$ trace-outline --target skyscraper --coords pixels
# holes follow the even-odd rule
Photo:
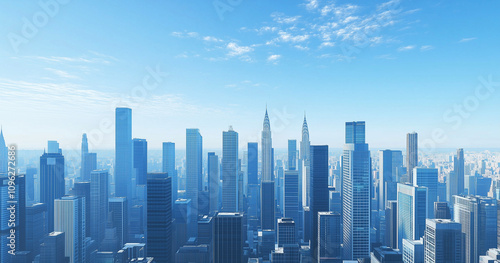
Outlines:
[[[172,251],[172,213],[171,192],[169,191],[171,188],[171,177],[168,177],[166,173],[159,173],[155,174],[148,174],[147,185],[147,255],[150,257],[154,257],[155,262],[162,263],[172,262],[173,258]]]
[[[65,232],[51,232],[49,235],[45,236],[43,242],[40,246],[40,263],[66,263],[65,250]]]
[[[8,148],[6,145],[6,144],[3,133],[3,129],[0,128],[0,174],[7,174],[8,170]]]
[[[294,222],[300,222],[299,207],[299,176],[298,171],[294,170],[285,171],[284,180],[284,217],[293,219]]]
[[[132,110],[129,108],[116,108],[115,133],[115,197],[123,197],[132,198],[132,189],[136,186],[132,186],[133,158],[132,124]]]
[[[127,199],[124,197],[115,197],[113,198],[109,198],[109,204],[108,202],[109,210],[112,215],[111,221],[113,222],[113,225],[116,229],[116,234],[118,238],[118,244],[120,248],[127,242],[128,228],[128,208]]]
[[[462,262],[471,263],[479,263],[479,255],[484,255],[489,248],[497,247],[497,202],[493,198],[466,196],[454,196],[454,220],[462,225],[462,231],[465,235],[465,260]]]
[[[403,246],[402,250],[403,254],[403,263],[423,263],[428,261],[424,261],[424,240],[422,237],[421,239],[415,240],[407,239],[403,239]]]
[[[425,222],[427,210],[427,187],[419,187],[413,186],[407,183],[405,184],[398,183],[398,190],[397,194],[398,198],[397,200],[398,204],[398,248],[402,250],[403,239],[417,240],[424,236],[425,229]]]
[[[299,189],[300,194],[301,192],[301,197],[299,201],[299,207],[305,206],[309,206],[309,186],[310,172],[309,168],[310,150],[310,143],[308,126],[307,124],[306,117],[304,114],[304,119],[302,129],[302,138],[300,144],[300,149],[299,172],[300,178]]]
[[[85,206],[86,216],[85,221],[86,237],[90,237],[91,235],[91,225],[90,227],[91,219],[91,212],[90,214],[91,208],[90,209],[91,201],[90,202],[91,197],[90,182],[76,182],[73,186],[68,195],[83,197],[85,198]],[[89,179],[90,181],[90,176]]]
[[[341,228],[341,217],[340,213],[336,212],[319,212],[318,217],[318,262],[324,262],[323,261],[328,262],[336,260],[340,260],[342,256],[341,253],[342,233]]]
[[[133,166],[135,173],[135,181],[137,185],[146,185],[147,181],[147,148],[148,148],[146,139],[141,139],[133,138],[133,160],[134,164]]]
[[[415,167],[413,173],[413,185],[420,187],[427,187],[428,196],[427,201],[427,218],[434,219],[434,203],[437,202],[438,175],[438,169],[431,168],[427,168]]]
[[[222,179],[223,183],[222,190],[222,211],[227,212],[238,212],[239,197],[238,192],[239,187],[238,186],[238,133],[236,132],[230,127],[228,131],[223,131],[223,145],[222,168]]]
[[[385,150],[381,150],[379,153],[380,164],[379,179],[379,198],[378,196],[379,204],[379,210],[384,210],[387,204],[387,200],[396,200],[396,187],[398,180],[398,169],[403,166],[403,157],[401,151]]]
[[[407,178],[408,178],[407,182],[414,183],[412,182],[413,178],[413,168],[414,168],[419,165],[418,164],[418,134],[415,132],[411,133],[407,133],[407,145],[406,149],[407,151],[406,156]]]
[[[54,201],[54,228],[56,232],[65,232],[65,256],[70,258],[70,263],[82,263],[86,262],[84,241],[85,237],[85,198],[72,196],[65,196]]]
[[[81,151],[81,164],[80,177],[83,181],[87,181],[85,177],[86,177],[86,173],[85,169],[86,165],[85,161],[87,155],[89,151],[88,146],[87,134],[85,132],[82,136]]]
[[[292,171],[297,169],[297,150],[296,148],[297,146],[297,141],[295,140],[288,140],[288,170]]]
[[[186,197],[191,200],[191,208],[190,229],[188,230],[190,237],[197,237],[198,205],[198,194],[202,189],[202,137],[198,129],[186,129]]]
[[[162,171],[163,173],[167,173],[168,176],[172,178],[172,205],[174,204],[177,199],[178,186],[177,173],[175,163],[175,143],[171,142],[164,142],[163,144],[162,155]]]
[[[47,204],[37,203],[26,207],[26,250],[32,252],[32,255],[38,255],[40,252],[40,245],[43,241],[44,237],[48,234],[47,229],[47,215],[46,210]]]
[[[464,193],[464,175],[465,171],[464,164],[464,150],[461,148],[457,150],[457,154],[454,158],[454,176],[451,180],[452,182],[451,187],[451,191],[452,195],[463,195]]]
[[[273,154],[271,132],[270,123],[267,110],[266,108],[265,119],[264,117],[262,136],[261,149],[262,147],[262,173],[261,196],[261,226],[263,230],[275,230],[275,189],[273,167],[274,167],[273,160]]]
[[[258,143],[249,142],[248,145],[248,152],[247,159],[248,157],[247,165],[247,169],[248,185],[258,185]]]
[[[243,237],[242,233],[243,227],[243,216],[238,213],[218,213],[214,219],[213,254],[213,262],[222,263],[242,263],[243,257]]]
[[[393,248],[397,248],[398,241],[397,238],[397,232],[398,228],[397,219],[397,208],[398,204],[397,201],[388,201],[388,205],[386,206],[385,215],[386,225],[385,223],[386,229],[386,233],[385,237],[386,239],[385,244],[390,247]]]
[[[310,192],[311,196],[310,205],[310,209],[313,222],[312,223],[311,248],[313,258],[318,259],[318,212],[325,212],[329,211],[329,201],[328,178],[328,146],[324,145],[325,146],[311,146],[310,150],[311,158],[310,166],[311,166]]]
[[[65,193],[65,179],[64,181],[65,173],[64,158],[57,142],[53,141],[49,141],[48,145],[49,151],[43,154],[40,158],[40,196],[41,202],[47,204],[48,226],[48,232],[54,232],[54,200],[63,197]]]
[[[210,206],[209,210],[211,215],[212,215],[219,210],[219,180],[220,182],[219,175],[219,159],[217,155],[213,152],[208,152],[208,177]]]
[[[96,170],[91,172],[90,193],[90,200],[85,200],[86,202],[90,202],[90,211],[86,211],[86,213],[90,213],[90,221],[86,226],[90,225],[90,231],[92,239],[96,242],[98,246],[104,238],[106,228],[108,211],[108,179],[109,175],[107,170]]]
[[[435,202],[434,205],[434,218],[439,219],[451,219],[451,213],[447,202]]]
[[[365,122],[348,122],[346,125],[346,142],[343,152],[343,163],[342,167],[343,171],[342,187],[343,203],[343,229],[344,259],[349,260],[370,257],[370,246],[371,242],[370,237],[370,207],[371,195],[370,191],[371,179],[371,171],[370,154],[368,146],[365,141]]]
[[[459,263],[464,262],[464,253],[463,249],[464,241],[464,236],[461,230],[461,224],[450,220],[436,219],[426,219],[425,242],[424,241],[425,250],[424,252],[425,262],[434,263],[442,262]]]
[[[299,263],[299,246],[297,242],[296,233],[296,226],[294,221],[290,218],[279,218],[277,224],[277,233],[278,239],[277,246],[272,253],[271,258],[271,262],[284,263]]]

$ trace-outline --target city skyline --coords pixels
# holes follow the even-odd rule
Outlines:
[[[342,148],[342,124],[347,121],[364,120],[370,125],[367,139],[374,148],[403,148],[405,134],[416,130],[424,139],[431,138],[437,129],[448,137],[439,144],[439,148],[473,148],[489,147],[500,124],[488,122],[500,113],[494,102],[498,100],[498,88],[496,43],[499,37],[479,28],[499,28],[500,22],[487,19],[499,4],[491,2],[474,5],[461,1],[450,3],[415,3],[407,1],[391,1],[374,4],[368,1],[332,3],[328,1],[295,0],[284,4],[259,1],[243,1],[220,16],[213,3],[204,1],[139,4],[131,3],[117,7],[109,3],[99,3],[99,9],[107,15],[92,20],[93,6],[72,1],[60,5],[44,26],[39,27],[35,36],[24,36],[22,29],[39,12],[47,12],[37,3],[2,3],[0,7],[9,11],[2,17],[0,58],[0,94],[5,101],[0,107],[3,116],[2,125],[10,134],[9,139],[25,149],[42,149],[46,140],[58,139],[63,148],[77,147],[82,133],[100,130],[105,136],[94,148],[111,149],[113,129],[99,127],[113,126],[113,113],[116,106],[128,106],[133,109],[135,122],[133,134],[140,138],[148,138],[153,148],[160,148],[163,141],[183,142],[184,128],[199,128],[205,137],[206,148],[216,148],[222,145],[221,131],[232,125],[244,142],[257,141],[262,109],[268,104],[276,148],[286,148],[287,139],[298,139],[300,135],[297,131],[306,110],[313,144],[327,144],[334,148]],[[87,34],[99,37],[115,34],[116,38],[103,43],[88,40]],[[369,44],[358,45],[355,38],[369,38]],[[12,43],[14,35],[27,39],[17,45]],[[357,104],[360,110],[350,112],[344,109]],[[353,46],[355,51],[350,57],[343,54]],[[492,129],[479,129],[486,121]],[[361,32],[370,26],[378,30]],[[448,22],[443,24],[439,17],[446,17]],[[146,77],[148,89],[141,85]],[[61,43],[56,49],[51,43]]]

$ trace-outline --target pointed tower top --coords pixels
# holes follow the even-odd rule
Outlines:
[[[2,147],[6,147],[6,144],[4,138],[3,131],[3,127],[0,127],[0,146]]]
[[[306,118],[306,114],[304,111],[304,118],[302,130],[302,136],[304,141],[305,138],[305,140],[309,140],[309,134],[307,122]],[[306,138],[307,135],[307,139]]]
[[[270,130],[270,123],[268,115],[267,106],[266,104],[266,109],[264,121],[263,125],[263,129],[266,130]]]

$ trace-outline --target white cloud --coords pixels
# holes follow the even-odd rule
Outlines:
[[[281,57],[281,55],[273,54],[274,55],[270,55],[267,59],[268,62],[277,63],[277,62]]]
[[[476,37],[472,37],[470,38],[464,38],[459,41],[459,43],[469,42],[478,39]]]
[[[294,43],[306,41],[311,36],[307,35],[295,35],[295,36],[289,33],[284,31],[281,31],[277,34],[279,34],[279,39],[284,42],[294,42]]]
[[[275,13],[270,16],[272,16],[274,21],[280,24],[289,24],[297,22],[300,18],[302,16],[296,16],[288,17],[280,13]]]
[[[240,56],[249,52],[253,51],[253,48],[248,46],[240,46],[236,43],[235,42],[231,42],[225,47],[227,48],[229,52],[228,55],[231,56]]]
[[[421,52],[422,51],[426,51],[434,49],[435,48],[431,45],[424,45],[420,47]]]
[[[398,48],[398,50],[399,52],[408,51],[415,49],[416,46],[414,45],[407,45],[409,46],[405,46]]]
[[[306,8],[309,10],[312,10],[318,8],[319,5],[318,0],[307,0]]]
[[[209,42],[223,42],[223,40],[217,38],[212,36],[207,36],[203,37],[203,40]]]
[[[72,79],[77,79],[80,78],[74,75],[71,75],[71,74],[65,71],[51,68],[45,68],[45,70],[49,71],[54,74],[61,78]]]

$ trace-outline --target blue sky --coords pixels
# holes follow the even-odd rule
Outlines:
[[[374,148],[404,148],[406,132],[418,131],[422,141],[429,140],[437,147],[499,147],[498,133],[500,65],[499,37],[500,21],[495,17],[500,5],[497,1],[393,1],[261,0],[179,1],[46,1],[46,7],[35,1],[4,1],[0,3],[0,116],[7,141],[28,149],[41,149],[49,139],[58,140],[64,148],[78,148],[82,132],[92,133],[95,137],[92,148],[106,149],[114,146],[113,119],[115,106],[131,106],[133,110],[133,137],[148,139],[150,148],[159,148],[162,141],[175,141],[183,149],[185,142],[185,128],[200,128],[206,148],[221,148],[222,132],[231,124],[240,135],[240,145],[259,140],[266,103],[270,114],[275,147],[286,147],[286,139],[299,139],[304,110],[307,114],[312,144],[328,144],[333,148],[343,147],[344,122],[358,120],[367,121],[367,141]]]

